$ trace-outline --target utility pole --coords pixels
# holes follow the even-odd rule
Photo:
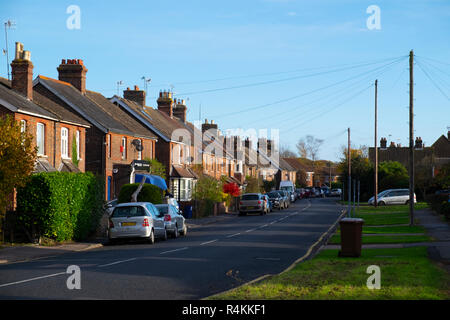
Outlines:
[[[120,86],[123,85],[123,81],[121,80],[122,81],[118,81],[116,82],[117,88],[117,96],[120,96],[119,89],[120,91]]]
[[[410,97],[409,124],[409,157],[409,177],[410,175],[409,184],[409,202],[410,222],[410,226],[414,225],[414,129],[413,120],[414,116],[413,109],[413,101],[414,103],[413,93],[414,83],[413,76],[414,54],[412,49],[409,56],[409,70],[410,76],[409,93]]]
[[[375,160],[374,187],[374,206],[377,207],[377,203],[378,199],[377,200],[378,188],[378,161],[377,136],[377,92],[378,80],[375,80],[375,123],[374,144]]]
[[[349,218],[350,217],[351,209],[351,153],[350,134],[350,128],[348,128],[348,157],[347,155],[348,161],[348,214],[347,212]]]
[[[5,33],[6,49],[4,50],[3,51],[6,56],[7,68],[7,72],[8,80],[11,80],[10,77],[9,61],[9,57],[8,40],[8,35],[7,30],[15,26],[15,22],[9,20],[4,23],[5,31]]]

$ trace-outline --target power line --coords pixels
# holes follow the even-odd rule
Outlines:
[[[431,77],[419,61],[416,60],[417,64],[422,71],[426,76],[432,83],[441,93],[446,99],[450,101],[450,97],[439,87],[440,86],[436,84],[435,80],[431,78]]]

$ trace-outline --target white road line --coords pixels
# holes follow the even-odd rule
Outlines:
[[[0,288],[3,287],[19,284],[33,281],[42,279],[47,278],[53,277],[65,274],[68,274],[65,272],[59,272],[61,273],[52,274],[44,276],[28,279],[15,282],[4,284],[0,285]]]
[[[229,238],[242,234],[240,233],[235,233],[237,234],[228,235],[227,238]]]
[[[218,239],[215,239],[213,240],[201,243],[200,245],[204,245],[218,241]]]
[[[131,259],[123,260],[114,262],[107,264],[97,266],[99,267],[105,267],[118,264],[130,261],[136,260],[138,258],[132,258]]]
[[[180,248],[172,250],[162,252],[159,254],[164,254],[174,252],[188,249],[188,247],[182,247],[184,248]]]
[[[251,232],[256,230],[254,229],[250,229],[245,231],[246,233]]]
[[[268,226],[268,224],[266,224],[261,226],[258,228],[263,228]]]

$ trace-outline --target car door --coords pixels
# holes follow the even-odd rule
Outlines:
[[[146,205],[146,207],[150,213],[153,221],[153,226],[155,234],[155,236],[159,237],[164,235],[165,229],[164,219],[163,217],[159,217],[159,212],[157,208],[153,205],[149,203],[149,204]]]
[[[172,213],[172,217],[176,220],[178,228],[179,231],[183,230],[184,224],[184,217],[181,215],[180,214],[177,208],[173,207],[171,207]]]
[[[399,202],[399,191],[391,191],[388,196],[388,203],[391,204],[398,204]]]

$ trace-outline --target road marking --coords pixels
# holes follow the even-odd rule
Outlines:
[[[130,261],[136,260],[138,258],[132,258],[131,259],[123,260],[114,262],[107,264],[97,266],[99,267],[105,267],[118,264]]]
[[[268,226],[268,224],[266,224],[261,226],[258,228],[263,228]]]
[[[61,273],[52,274],[44,276],[38,277],[33,278],[19,281],[5,284],[0,285],[0,288],[3,287],[19,284],[33,281],[42,279],[47,278],[53,277],[65,274],[68,274],[65,272],[59,272]]]
[[[242,234],[240,233],[235,233],[237,234],[228,235],[227,238],[229,238]]]
[[[256,230],[254,229],[250,229],[245,231],[246,233],[251,232]]]
[[[188,249],[188,247],[182,247],[184,248],[180,248],[172,250],[162,252],[159,254],[164,254],[174,252]]]
[[[215,239],[213,240],[201,243],[200,245],[204,245],[218,241],[218,239]]]

